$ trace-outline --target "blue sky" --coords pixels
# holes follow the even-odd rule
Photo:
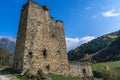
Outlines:
[[[56,20],[60,19],[60,20],[64,21],[65,33],[68,47],[69,46],[71,45],[70,49],[75,48],[76,45],[73,45],[73,43],[76,43],[78,47],[79,44],[89,41],[94,38],[108,33],[116,31],[120,29],[120,0],[33,0],[43,5],[45,5],[49,6],[51,16]],[[6,36],[14,38],[16,38],[17,34],[18,27],[20,15],[21,9],[23,4],[27,2],[27,0],[1,0],[0,5],[0,36]],[[81,41],[82,40],[84,41]]]

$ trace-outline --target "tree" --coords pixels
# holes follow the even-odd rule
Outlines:
[[[90,56],[87,52],[84,56],[84,60],[90,62]]]
[[[119,74],[116,69],[110,68],[109,66],[105,65],[101,67],[100,72],[102,73],[104,80],[119,80],[120,79]]]
[[[10,66],[11,64],[11,60],[10,62],[12,55],[13,54],[10,54],[8,50],[1,47],[0,48],[0,66]]]

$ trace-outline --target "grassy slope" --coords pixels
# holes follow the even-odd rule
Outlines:
[[[103,79],[94,78],[94,80],[101,80]]]
[[[55,75],[51,75],[52,79],[53,80],[83,80],[79,78],[68,77],[60,76]],[[17,78],[21,80],[31,80],[28,78],[20,75],[16,75]]]
[[[15,75],[18,79],[23,80],[31,80],[29,78],[19,75]]]
[[[79,78],[67,77],[61,76],[51,75],[52,79],[53,80],[83,80]]]
[[[94,64],[92,65],[92,69],[95,70],[99,70],[101,67],[106,65],[112,67],[110,68],[120,67],[120,61],[116,61],[114,62],[107,62]]]
[[[83,80],[83,79],[72,77],[67,77],[54,75],[51,75],[52,79],[53,80]],[[27,78],[19,75],[17,75],[15,76],[21,80],[31,80]],[[95,78],[94,80],[101,80],[103,79],[99,79]]]

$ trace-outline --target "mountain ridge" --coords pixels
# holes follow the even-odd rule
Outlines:
[[[0,47],[4,48],[10,51],[10,53],[14,53],[15,49],[16,40],[10,37],[2,36],[0,36]]]
[[[87,43],[81,45],[75,49],[68,52],[68,56],[69,60],[75,61],[73,60],[79,60],[83,58],[85,54],[93,55],[95,53],[101,50],[105,50],[103,49],[106,48],[114,41],[120,36],[120,29],[119,31],[113,32],[99,37]]]

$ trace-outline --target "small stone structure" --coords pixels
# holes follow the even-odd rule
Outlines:
[[[70,64],[70,73],[72,77],[76,77],[85,78],[89,80],[92,80],[93,76],[92,70],[89,63],[85,62],[84,63],[80,62],[72,61],[74,62],[69,62]]]
[[[47,6],[43,6],[36,3],[31,0],[29,0],[23,7],[21,13],[20,21],[19,25],[19,29],[17,39],[15,52],[14,57],[13,65],[13,69],[17,71],[18,72],[23,73],[29,70],[31,75],[35,75],[39,69],[43,71],[45,74],[50,73],[58,75],[63,75],[67,76],[80,77],[92,76],[92,72],[90,66],[85,64],[82,65],[82,64],[73,63],[73,62],[69,64],[67,56],[66,48],[66,44],[65,39],[63,22],[59,20],[58,21],[54,21],[53,18],[50,17],[49,10]]]

